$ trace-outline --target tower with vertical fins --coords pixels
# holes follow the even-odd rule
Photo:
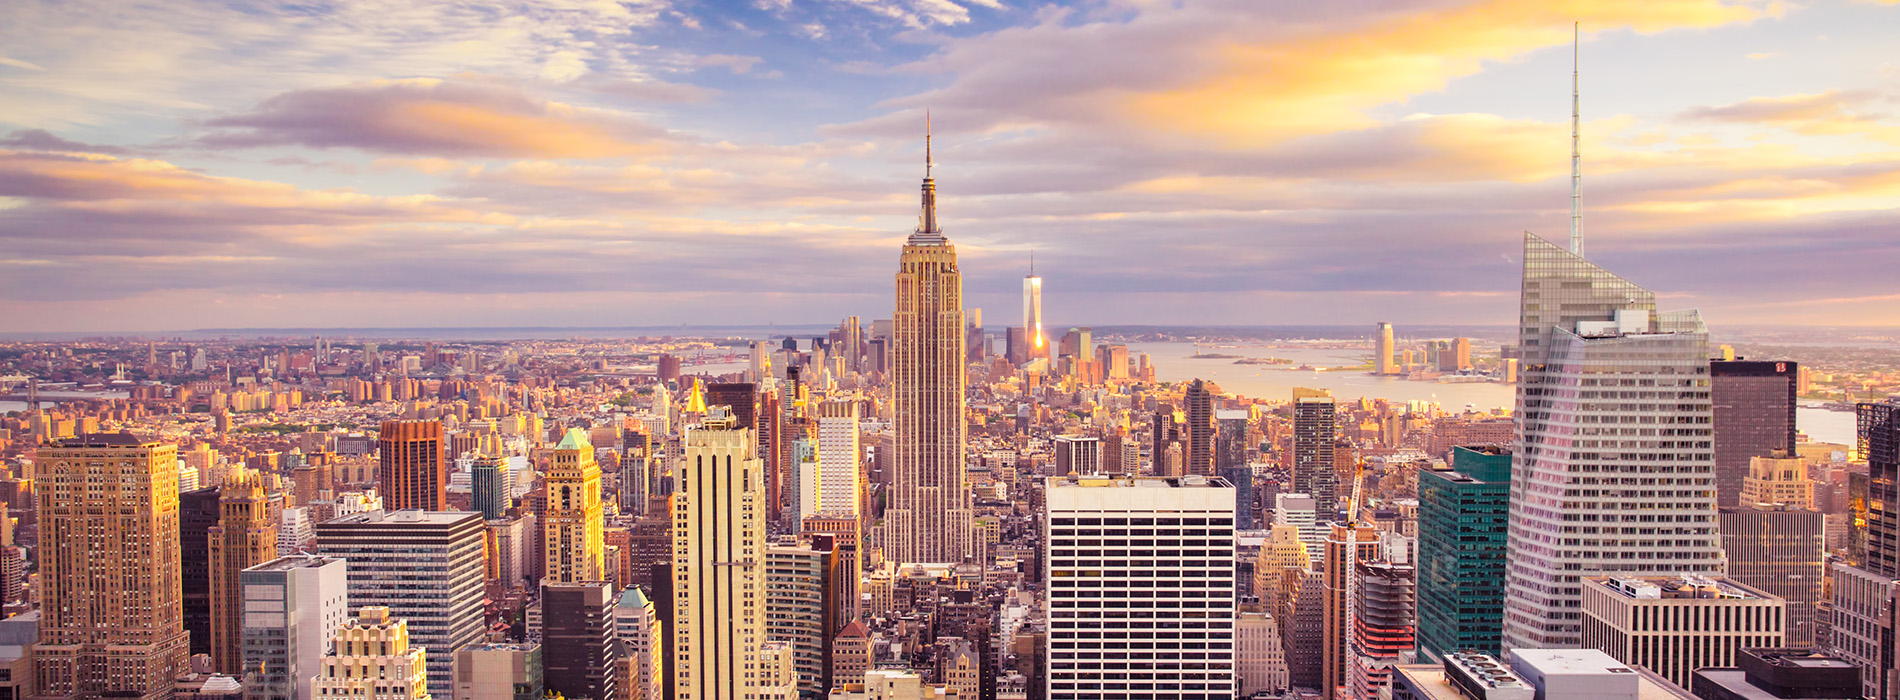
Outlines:
[[[883,526],[885,559],[898,562],[960,563],[973,555],[971,498],[964,464],[965,424],[965,344],[961,278],[956,251],[939,227],[936,209],[936,188],[931,174],[930,137],[927,121],[926,160],[919,225],[903,247],[896,282],[892,368],[895,467],[891,500]]]

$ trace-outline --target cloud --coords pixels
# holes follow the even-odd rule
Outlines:
[[[1866,109],[1882,100],[1881,96],[1871,91],[1833,91],[1777,97],[1758,97],[1725,106],[1696,108],[1685,113],[1686,118],[1718,122],[1777,126],[1807,135],[1858,136],[1900,145],[1900,125],[1889,123],[1888,115]]]
[[[210,120],[213,131],[197,141],[214,149],[296,145],[320,148],[354,148],[373,152],[464,157],[595,158],[636,156],[658,152],[671,137],[666,131],[623,114],[540,100],[504,86],[413,78],[287,93],[265,100],[252,112]]]
[[[124,148],[113,146],[90,145],[61,138],[47,131],[38,129],[15,130],[0,140],[0,149],[17,149],[43,151],[57,151],[114,154],[122,154],[126,152]]]
[[[1480,72],[1487,61],[1507,60],[1570,40],[1572,19],[1593,32],[1628,28],[1641,33],[1717,26],[1756,19],[1771,10],[1758,4],[1735,4],[1712,0],[1666,0],[1659,2],[1526,3],[1515,0],[1490,0],[1433,11],[1374,14],[1369,20],[1296,37],[1259,41],[1222,37],[1210,43],[1212,71],[1185,87],[1130,95],[1125,103],[1146,123],[1213,138],[1251,143],[1271,142],[1302,134],[1322,133],[1374,124],[1369,108],[1444,88],[1451,80]]]
[[[737,75],[748,74],[756,66],[764,62],[761,57],[727,54],[711,54],[697,58],[696,65],[703,67],[722,67]]]
[[[233,109],[260,95],[396,76],[490,75],[520,80],[566,81],[586,77],[635,82],[649,81],[648,60],[669,52],[632,39],[635,33],[665,25],[671,0],[525,0],[500,4],[400,0],[374,2],[228,3],[184,1],[159,5],[129,4],[112,0],[20,0],[7,4],[7,22],[0,24],[0,46],[7,47],[8,65],[33,66],[42,70],[0,71],[0,122],[43,128],[134,118],[147,121],[157,116],[194,115],[204,109]]]
[[[1482,72],[1488,63],[1516,59],[1537,50],[1570,43],[1572,19],[1587,33],[1626,30],[1644,33],[1717,27],[1779,13],[1780,7],[1769,3],[1708,0],[1529,3],[1510,0],[1285,4],[1235,0],[1209,0],[1195,3],[1115,2],[1113,11],[1046,10],[1035,23],[949,43],[933,54],[905,67],[910,72],[951,75],[947,86],[886,102],[911,114],[927,107],[943,115],[944,124],[984,133],[1055,126],[1105,127],[1179,135],[1235,147],[1257,147],[1301,136],[1369,128],[1380,123],[1370,110],[1444,88],[1450,81]],[[857,126],[882,131],[893,125],[875,118]]]

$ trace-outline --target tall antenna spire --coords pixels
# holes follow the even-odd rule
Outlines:
[[[1035,274],[1034,269],[1034,251],[1033,246],[1030,250],[1030,275],[1032,278]]]
[[[1580,98],[1578,61],[1580,41],[1580,31],[1579,24],[1573,22],[1573,127],[1572,140],[1573,144],[1572,163],[1571,252],[1578,256],[1584,255],[1581,234],[1580,192],[1581,176],[1580,135]]]
[[[947,243],[938,227],[936,208],[936,193],[932,172],[933,162],[931,150],[931,123],[928,110],[926,116],[926,175],[922,184],[922,205],[918,229],[910,239],[911,244],[932,244],[939,245]]]

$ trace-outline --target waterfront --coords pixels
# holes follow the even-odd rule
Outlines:
[[[1434,401],[1453,413],[1467,407],[1480,411],[1509,411],[1514,403],[1515,385],[1498,382],[1443,383],[1376,376],[1358,370],[1320,371],[1292,369],[1303,364],[1315,367],[1354,367],[1364,364],[1371,354],[1366,349],[1340,348],[1273,348],[1265,347],[1205,348],[1182,342],[1129,343],[1130,351],[1147,354],[1156,367],[1156,379],[1165,382],[1190,381],[1198,377],[1217,383],[1227,394],[1286,401],[1295,387],[1328,389],[1339,399],[1380,398],[1397,401]],[[1797,425],[1812,441],[1854,445],[1857,431],[1854,413],[1833,411],[1804,405],[1797,409]],[[1293,366],[1236,364],[1233,358],[1193,358],[1199,352],[1262,358],[1275,357],[1293,360]]]

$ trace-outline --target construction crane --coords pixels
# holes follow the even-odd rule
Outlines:
[[[1352,489],[1347,511],[1347,526],[1357,525],[1358,521],[1358,515],[1363,493],[1364,460],[1355,459],[1355,466]]]

